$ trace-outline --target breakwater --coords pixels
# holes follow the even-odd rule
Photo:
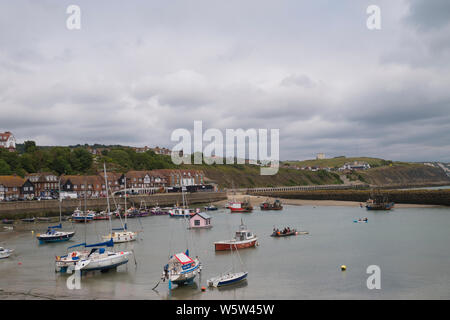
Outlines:
[[[57,200],[47,200],[43,201],[28,201],[0,202],[0,218],[5,218],[12,219],[16,218],[33,217],[54,216],[59,214],[59,205]],[[182,204],[182,197],[181,193],[167,193],[165,194],[141,195],[131,196],[127,197],[127,207],[133,205],[138,208],[141,204],[145,204],[147,207],[159,205],[160,206],[172,206],[177,203]],[[190,193],[186,194],[186,198],[189,204],[208,203],[227,199],[226,192],[200,192],[198,193]],[[61,205],[63,214],[72,213],[77,207],[84,208],[84,199],[72,199],[70,200],[63,200]],[[95,199],[86,199],[86,207],[91,210],[101,211],[106,209],[107,203],[106,198],[99,198]],[[116,209],[115,203],[120,204],[123,209],[124,203],[124,198],[110,199],[111,211]]]
[[[299,191],[272,191],[251,193],[255,195],[288,199],[319,200],[355,201],[360,202],[365,202],[371,197],[371,190],[321,190]],[[450,206],[450,189],[444,190],[383,190],[383,194],[387,196],[389,200],[396,203],[413,204],[441,205]]]

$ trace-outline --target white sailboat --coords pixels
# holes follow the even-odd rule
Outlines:
[[[93,244],[87,245],[89,244],[84,243],[69,247],[69,248],[84,247],[85,249],[81,251],[74,251],[65,256],[57,257],[56,262],[57,271],[59,271],[71,273],[72,270],[80,270],[81,272],[85,272],[98,270],[105,271],[116,268],[121,265],[128,263],[131,252],[127,251],[120,251],[118,252],[107,250],[103,247],[111,247],[115,246],[112,238],[105,242]],[[107,192],[107,204],[110,227],[112,228],[110,212],[109,196]],[[108,184],[106,176],[106,168],[104,163],[104,167],[106,186],[106,190],[108,190]],[[92,248],[89,251],[85,248]]]
[[[126,180],[126,176],[125,179],[125,205],[124,210],[125,208],[125,213],[124,224],[122,224],[122,228],[116,228],[111,230],[114,231],[107,235],[102,237],[105,240],[112,239],[114,243],[122,243],[126,242],[135,241],[137,238],[137,232],[135,232],[127,230],[127,205]],[[119,217],[122,222],[122,220],[120,216],[120,211],[119,213]]]
[[[236,254],[239,259],[240,264],[242,269],[245,267],[240,257],[238,248],[239,248],[237,243],[231,243],[231,253],[230,257],[232,264],[232,268],[227,271],[219,275],[208,280],[207,281],[208,286],[213,287],[220,287],[237,283],[246,280],[248,275],[248,271],[243,271],[235,272],[235,265],[233,259],[233,255]],[[241,226],[244,226],[243,222],[241,217]]]

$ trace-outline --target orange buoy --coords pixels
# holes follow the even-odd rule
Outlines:
[[[201,288],[202,293],[203,292],[207,291],[206,290],[206,289],[203,285]]]

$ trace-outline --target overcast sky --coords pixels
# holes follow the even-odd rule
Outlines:
[[[328,156],[372,156],[405,161],[450,161],[450,0],[372,0],[308,1],[260,0],[82,1],[78,0],[28,1],[0,1],[0,131],[11,130],[19,142],[34,140],[40,145],[61,145],[94,143],[173,147],[176,143],[169,140],[175,128],[193,129],[193,120],[203,120],[203,128],[269,128],[280,129],[280,159],[310,159],[322,151]],[[381,30],[368,30],[366,8],[372,3],[381,7]],[[68,30],[66,9],[71,3],[81,7],[81,30]]]

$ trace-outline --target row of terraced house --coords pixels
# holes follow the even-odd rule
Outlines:
[[[55,197],[59,191],[59,183],[61,183],[61,191],[67,193],[75,194],[79,197],[84,197],[85,193],[89,198],[106,196],[106,187],[104,174],[100,173],[96,175],[63,175],[59,176],[49,172],[38,173],[30,174],[22,178],[18,176],[0,176],[0,201],[20,200],[27,200],[37,198],[46,198]],[[132,171],[121,173],[107,172],[108,189],[110,193],[114,193],[122,191],[126,188],[130,193],[149,194],[159,192],[165,192],[174,187],[191,186],[199,186],[205,184],[205,177],[203,171],[197,170],[167,169],[160,169],[158,170]]]

